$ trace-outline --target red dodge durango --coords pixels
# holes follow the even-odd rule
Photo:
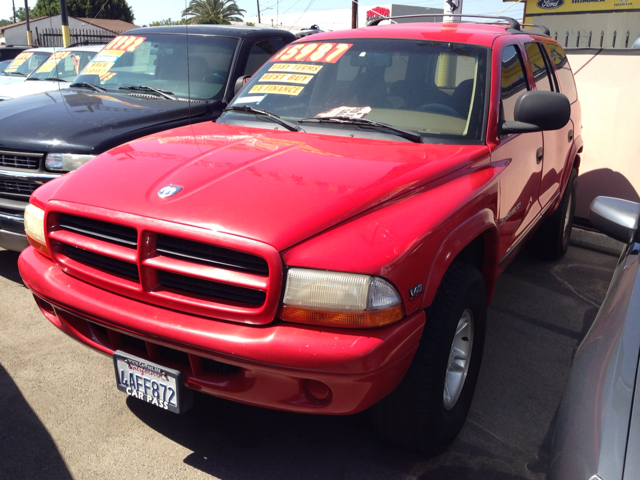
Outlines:
[[[550,37],[504,17],[492,23],[401,23],[310,35],[283,48],[254,74],[217,122],[200,123],[151,135],[111,149],[79,169],[37,188],[24,217],[31,246],[19,258],[20,273],[44,315],[67,335],[112,357],[119,390],[177,414],[188,408],[193,390],[252,405],[313,414],[352,414],[369,408],[374,426],[387,439],[431,454],[443,449],[461,430],[471,402],[481,362],[487,309],[497,278],[524,244],[541,257],[558,259],[566,252],[572,222],[579,157],[582,148],[580,108],[571,71],[563,49]]]

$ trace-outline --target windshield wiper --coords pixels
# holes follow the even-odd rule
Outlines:
[[[119,89],[124,90],[135,90],[139,91],[152,92],[157,94],[157,95],[167,99],[174,100],[178,100],[178,98],[171,92],[148,86],[141,85],[137,86],[127,86],[119,87]]]
[[[290,131],[305,132],[300,126],[288,121],[283,119],[279,116],[266,110],[261,109],[257,108],[247,105],[235,105],[226,108],[223,112],[231,111],[235,111],[251,113],[260,115],[264,115],[276,123],[284,127]]]
[[[28,81],[41,81],[42,79],[34,77],[29,77],[25,80]]]
[[[107,89],[98,86],[87,82],[79,82],[77,83],[73,83],[69,86],[72,87],[76,87],[89,88],[95,91],[100,92],[107,92]]]
[[[69,83],[69,81],[61,78],[57,78],[53,77],[52,78],[48,78],[42,79],[43,81],[56,82],[62,82]]]
[[[27,74],[20,72],[16,71],[10,72],[7,72],[5,71],[1,74],[9,76],[14,75],[26,77],[27,75]]]
[[[366,118],[352,118],[341,116],[335,116],[331,117],[327,117],[317,118],[319,117],[305,118],[298,121],[301,123],[326,123],[347,124],[378,128],[386,129],[395,134],[416,143],[422,143],[421,135],[416,131],[402,129],[386,123],[374,121]]]

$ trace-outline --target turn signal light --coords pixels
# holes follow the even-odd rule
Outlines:
[[[284,305],[281,310],[280,317],[283,320],[292,322],[316,325],[332,326],[346,328],[373,328],[389,325],[403,318],[402,306],[398,305],[384,310],[353,312],[335,312],[314,310],[291,307]]]
[[[29,242],[34,248],[51,259],[51,255],[46,244],[44,229],[44,210],[30,203],[25,209],[24,220],[25,231]]]

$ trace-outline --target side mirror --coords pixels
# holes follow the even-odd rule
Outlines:
[[[236,81],[234,87],[234,96],[243,88],[246,83],[248,83],[251,77],[252,76],[240,76]]]
[[[632,243],[638,237],[638,229],[640,221],[640,204],[616,198],[600,196],[594,199],[589,208],[589,221],[599,230],[609,236],[626,244]]]
[[[545,91],[529,91],[520,96],[516,102],[514,109],[514,115],[515,121],[507,121],[502,124],[501,129],[501,133],[522,133],[542,131],[557,130],[562,128],[568,123],[571,113],[571,106],[566,96],[560,93]]]

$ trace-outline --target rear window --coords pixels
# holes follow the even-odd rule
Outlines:
[[[571,103],[577,102],[577,93],[573,75],[565,52],[559,45],[551,44],[546,44],[552,61],[555,65],[558,79],[562,93],[566,95]]]

